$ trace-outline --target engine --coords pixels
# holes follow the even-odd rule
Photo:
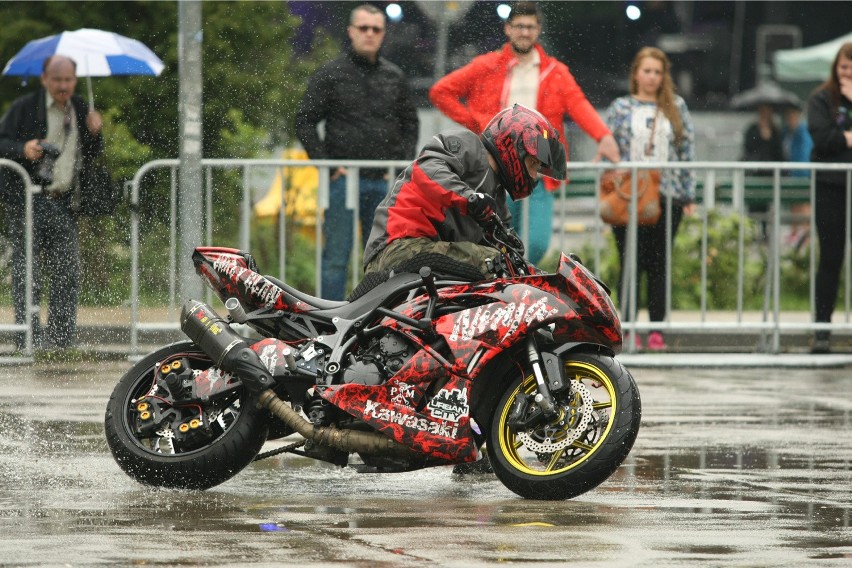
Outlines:
[[[368,385],[378,385],[384,382],[398,372],[415,352],[414,346],[400,334],[391,331],[379,338],[374,339],[359,353],[349,353],[348,358],[348,363],[345,367],[342,378],[344,383],[354,383]]]

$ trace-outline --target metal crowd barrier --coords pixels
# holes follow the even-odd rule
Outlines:
[[[852,332],[850,304],[852,300],[852,265],[848,243],[837,244],[845,247],[843,306],[837,309],[834,322],[817,324],[813,320],[817,249],[813,236],[815,187],[813,171],[845,171],[847,203],[852,203],[852,169],[849,164],[825,164],[770,162],[724,162],[650,163],[620,163],[635,174],[640,169],[681,169],[685,165],[696,174],[698,211],[702,226],[700,257],[708,258],[708,213],[715,208],[724,208],[745,218],[750,190],[747,172],[764,170],[771,175],[761,178],[763,197],[769,204],[766,221],[768,232],[766,274],[762,321],[747,321],[744,315],[744,294],[745,224],[740,222],[738,238],[737,307],[724,322],[708,320],[707,292],[708,278],[706,263],[701,262],[701,305],[694,319],[672,321],[671,249],[668,255],[666,294],[667,320],[661,323],[638,322],[635,311],[624,325],[626,331],[669,330],[695,333],[751,331],[766,334],[766,351],[779,352],[781,333],[821,330]],[[132,357],[139,354],[139,334],[143,331],[177,331],[178,289],[177,227],[179,223],[177,181],[179,160],[155,160],[139,168],[131,183],[130,234],[130,351]],[[390,183],[409,161],[309,160],[258,160],[206,159],[201,161],[204,174],[204,211],[191,213],[204,222],[204,244],[213,245],[213,217],[216,193],[213,181],[213,170],[242,170],[243,191],[239,204],[229,203],[227,207],[239,211],[238,246],[249,251],[252,223],[251,172],[257,168],[273,169],[310,166],[317,167],[319,172],[315,234],[318,244],[322,235],[322,210],[328,206],[330,170],[342,166],[347,168],[346,205],[354,212],[352,266],[353,281],[359,280],[363,245],[358,222],[358,169],[367,167],[387,169]],[[156,170],[166,170],[170,174],[168,248],[168,266],[161,279],[168,288],[167,322],[140,322],[140,204],[143,179]],[[810,177],[795,184],[797,195],[811,204],[810,223],[813,232],[808,247],[809,267],[808,271],[810,316],[807,321],[785,321],[781,314],[780,241],[785,195],[791,185],[783,173],[790,170],[809,170]],[[554,213],[554,226],[558,228],[551,244],[564,249],[567,222],[577,217],[576,202],[586,199],[586,216],[593,220],[587,235],[595,249],[590,264],[593,270],[598,270],[608,227],[600,221],[598,203],[600,174],[612,165],[594,162],[568,163],[571,182],[560,187]],[[31,355],[33,347],[33,236],[31,230],[26,230],[25,290],[28,309],[23,324],[0,323],[0,333],[25,332],[25,355]],[[32,227],[33,204],[32,195],[41,191],[41,187],[33,184],[26,171],[16,162],[0,159],[0,166],[9,168],[21,176],[27,189],[24,206],[27,228]],[[286,214],[278,215],[278,278],[287,280],[287,258],[284,244],[288,229]],[[628,227],[628,244],[625,273],[636,270],[635,224]],[[315,288],[321,296],[322,255],[318,245],[315,256]],[[522,238],[527,239],[530,224],[528,202],[521,205]],[[847,206],[846,233],[852,236],[852,220]],[[628,296],[635,300],[636,290],[629,287]],[[633,345],[624,345],[628,352],[635,350]],[[634,311],[638,302],[631,301]]]
[[[142,166],[135,174],[131,184],[131,281],[130,304],[131,308],[130,341],[131,358],[139,354],[139,331],[165,331],[178,329],[177,318],[177,303],[178,260],[175,253],[177,236],[177,173],[181,163],[175,159],[152,161]],[[243,177],[243,190],[241,202],[229,206],[239,211],[239,248],[249,251],[250,245],[253,206],[249,178],[253,168],[277,169],[312,166],[318,168],[319,176],[315,222],[315,236],[317,244],[315,256],[316,270],[314,280],[317,294],[321,296],[322,247],[318,244],[322,242],[323,210],[328,207],[330,172],[340,167],[347,167],[346,192],[346,207],[352,209],[355,220],[359,215],[358,182],[360,168],[387,169],[389,184],[393,183],[397,173],[409,165],[410,161],[266,159],[201,159],[201,165],[204,175],[205,210],[202,215],[205,235],[204,245],[213,245],[213,214],[214,188],[212,172],[216,169],[230,170],[241,169]],[[140,187],[144,176],[157,169],[168,169],[170,173],[169,255],[168,278],[169,285],[168,322],[139,322],[139,255],[140,251],[139,232],[139,215]],[[286,237],[288,229],[286,215],[278,214],[278,279],[286,280],[287,264]],[[351,262],[353,279],[357,282],[361,274],[361,258],[364,246],[361,242],[360,230],[357,221],[353,226],[353,246]],[[286,192],[282,178],[281,192]],[[282,194],[282,210],[286,200]]]
[[[758,332],[769,335],[763,349],[772,353],[779,352],[781,331],[810,331],[819,330],[852,331],[850,323],[850,248],[845,248],[845,297],[842,322],[814,323],[816,258],[816,239],[814,233],[810,239],[809,292],[810,317],[808,322],[783,321],[780,310],[781,292],[780,280],[782,200],[782,171],[807,170],[812,172],[806,182],[806,196],[810,205],[810,227],[815,229],[815,171],[841,171],[846,173],[846,198],[849,205],[852,192],[852,167],[848,164],[830,164],[771,162],[643,162],[639,163],[623,163],[618,166],[632,172],[633,186],[631,212],[625,256],[625,276],[620,284],[621,298],[628,297],[632,308],[630,320],[623,323],[624,331],[685,330],[692,332]],[[709,321],[707,303],[707,262],[701,262],[701,303],[698,320],[672,322],[672,240],[667,238],[666,255],[666,320],[662,322],[638,322],[636,316],[637,292],[634,279],[627,277],[636,271],[636,174],[639,169],[690,170],[696,173],[697,191],[696,199],[702,223],[700,259],[708,259],[708,211],[723,205],[718,191],[723,187],[730,187],[729,209],[742,218],[747,217],[746,198],[746,172],[756,171],[769,172],[771,181],[767,225],[767,271],[762,322],[744,320],[743,297],[745,246],[745,224],[740,222],[738,238],[737,304],[733,321]],[[600,175],[612,165],[592,162],[569,163],[570,172],[586,170],[594,173],[594,234],[602,235],[604,228],[599,216]],[[599,267],[602,239],[595,239],[594,270]],[[672,200],[668,198],[664,205],[667,209],[666,219],[671,219]],[[850,236],[850,211],[847,205],[846,230]],[[564,184],[559,195],[564,203],[567,194]],[[632,343],[624,346],[627,352],[634,352],[636,348]],[[666,234],[672,230],[669,222]],[[567,193],[572,192],[569,184]]]
[[[13,319],[11,324],[0,324],[0,331],[16,333],[25,332],[24,355],[28,357],[32,355],[34,345],[33,326],[33,315],[38,312],[38,307],[33,305],[33,235],[32,231],[33,221],[33,195],[42,191],[42,187],[33,183],[27,171],[15,161],[7,159],[0,159],[0,168],[8,168],[20,177],[24,185],[25,243],[25,305],[29,307],[25,313],[25,320],[23,324],[15,324]]]
[[[827,324],[813,323],[813,308],[808,322],[783,321],[780,309],[780,233],[782,218],[782,191],[785,187],[784,171],[794,170],[845,171],[847,175],[847,200],[850,192],[850,166],[846,164],[825,164],[766,162],[718,162],[664,163],[643,162],[619,164],[634,173],[641,169],[683,169],[685,165],[696,174],[698,213],[702,221],[701,258],[708,258],[708,211],[718,207],[726,207],[742,217],[746,217],[747,181],[746,172],[761,170],[771,173],[762,183],[767,186],[769,203],[767,226],[773,237],[767,240],[768,256],[763,322],[745,321],[743,304],[745,241],[744,224],[740,223],[738,240],[737,306],[729,321],[712,321],[708,320],[707,293],[707,264],[701,263],[701,305],[696,320],[672,322],[671,244],[667,251],[666,311],[669,316],[662,324],[638,321],[635,312],[624,326],[625,331],[676,330],[695,332],[758,332],[770,335],[767,351],[778,352],[781,332],[824,329],[850,331],[850,265],[848,247],[846,261],[844,321]],[[177,227],[177,181],[178,160],[157,160],[144,165],[133,177],[131,199],[131,353],[138,353],[140,330],[177,330],[177,302],[175,284],[177,280],[177,261],[175,254]],[[139,230],[138,207],[142,180],[151,170],[169,168],[171,179],[169,249],[169,322],[139,322]],[[315,166],[319,171],[318,204],[316,216],[316,240],[321,243],[323,209],[328,206],[330,170],[342,166],[347,168],[346,204],[358,219],[357,174],[360,168],[387,168],[390,184],[398,171],[408,166],[407,161],[205,159],[201,162],[205,177],[205,210],[202,216],[205,221],[205,244],[212,245],[214,191],[212,173],[214,169],[242,169],[243,181],[242,201],[239,205],[239,247],[248,251],[252,224],[252,203],[249,179],[251,169]],[[595,252],[591,263],[593,270],[598,270],[606,227],[599,218],[598,198],[601,172],[613,166],[598,162],[569,162],[570,183],[560,186],[554,218],[560,229],[555,241],[563,243],[565,222],[575,214],[569,206],[574,198],[586,197],[594,200],[592,240]],[[287,220],[285,215],[278,215],[279,279],[286,280],[287,256],[286,246]],[[359,279],[363,247],[357,221],[353,231],[352,268],[354,281]],[[636,270],[636,226],[629,226],[626,262],[627,272]],[[813,306],[816,250],[816,238],[810,238],[810,305]],[[812,174],[799,189],[807,193],[811,206],[811,227],[815,226],[813,207],[815,187]],[[322,269],[321,247],[317,245],[315,283],[318,295],[322,295],[320,277]],[[621,284],[619,297],[630,297],[634,311],[637,305],[635,287]],[[528,204],[525,200],[522,204],[522,237],[526,238],[530,224]],[[847,210],[847,233],[851,229]],[[625,345],[627,351],[633,351],[634,345]],[[667,200],[666,207],[672,207],[671,200]]]
[[[623,326],[626,331],[668,330],[695,333],[762,333],[767,337],[766,351],[779,352],[781,333],[823,330],[851,332],[852,265],[848,243],[838,244],[845,247],[843,307],[838,309],[834,322],[817,324],[813,320],[816,261],[816,240],[813,236],[815,188],[814,175],[796,185],[798,192],[811,203],[810,265],[808,270],[810,317],[789,321],[782,318],[780,280],[780,233],[782,226],[782,206],[786,199],[782,194],[790,185],[782,172],[795,170],[846,172],[847,203],[852,203],[852,166],[845,164],[742,162],[643,163],[620,163],[635,174],[640,169],[681,169],[685,166],[696,173],[698,189],[698,214],[701,220],[701,258],[708,258],[708,212],[721,207],[745,218],[750,183],[746,172],[758,170],[770,172],[772,176],[761,178],[762,191],[769,204],[766,223],[769,233],[762,321],[748,321],[744,316],[744,291],[745,227],[741,222],[738,236],[737,309],[727,313],[724,321],[711,321],[707,304],[707,263],[701,263],[701,307],[692,319],[672,321],[671,249],[669,245],[666,287],[667,320],[661,323],[637,321],[635,312]],[[178,283],[177,233],[178,215],[177,175],[180,164],[178,160],[156,160],[142,166],[131,181],[130,210],[130,357],[138,356],[140,331],[177,331]],[[408,165],[407,161],[203,159],[205,211],[191,213],[204,223],[204,243],[213,246],[213,216],[216,191],[213,181],[213,170],[242,170],[243,189],[240,204],[228,203],[227,207],[239,211],[238,236],[239,247],[249,251],[252,226],[252,201],[250,175],[255,168],[276,169],[288,167],[316,166],[319,171],[316,220],[316,242],[321,243],[323,209],[328,206],[330,170],[342,166],[347,168],[346,204],[358,219],[357,178],[359,168],[379,168],[388,170],[389,183]],[[140,322],[140,203],[143,180],[155,170],[166,170],[170,176],[168,247],[169,259],[161,280],[169,285],[167,321]],[[576,203],[585,200],[585,215],[592,220],[587,236],[595,250],[590,265],[595,272],[599,269],[607,228],[600,220],[598,202],[600,174],[612,165],[595,162],[568,163],[571,182],[560,187],[554,213],[554,222],[559,228],[550,246],[564,244],[566,222],[577,217]],[[22,177],[26,186],[25,212],[27,227],[32,227],[33,204],[32,195],[40,191],[20,165],[10,160],[0,160],[0,167],[10,168]],[[286,238],[288,230],[286,214],[278,216],[278,279],[287,280]],[[31,354],[33,347],[32,321],[34,307],[30,307],[24,324],[0,324],[0,332],[26,332],[26,354]],[[26,303],[32,306],[33,236],[29,229],[26,233]],[[357,221],[353,228],[352,271],[355,282],[359,279],[363,247]],[[635,226],[629,226],[626,271],[636,270]],[[321,247],[316,246],[314,284],[320,296],[322,262]],[[526,238],[530,224],[528,202],[522,203],[522,237]],[[619,296],[636,299],[636,289],[621,285]],[[848,206],[846,216],[846,233],[852,236],[852,222]],[[625,345],[627,352],[634,350],[634,345]]]

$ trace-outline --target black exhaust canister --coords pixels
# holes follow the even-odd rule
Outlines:
[[[260,392],[273,386],[274,382],[269,371],[263,364],[255,351],[250,348],[243,337],[234,332],[226,321],[207,305],[195,300],[188,300],[182,307],[180,319],[182,331],[206,354],[214,361],[215,365],[225,371],[237,375],[252,392]]]

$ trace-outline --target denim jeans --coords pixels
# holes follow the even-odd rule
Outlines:
[[[33,306],[39,306],[42,298],[42,280],[45,276],[49,283],[48,322],[46,330],[42,330],[38,315],[34,314],[33,326],[35,345],[64,348],[72,346],[75,340],[77,308],[80,280],[78,232],[76,219],[69,209],[70,196],[55,200],[37,194],[33,200]],[[23,210],[9,207],[7,211],[8,217],[8,233],[12,246],[11,270],[12,294],[16,324],[25,323],[26,308],[25,295],[25,214]],[[15,339],[17,348],[24,348],[24,334],[18,333]]]
[[[535,265],[543,258],[549,247],[552,233],[552,224],[554,197],[552,193],[545,188],[540,180],[535,186],[532,193],[527,199],[529,203],[529,235],[525,242],[527,260]],[[522,214],[523,202],[507,198],[507,205],[513,218],[512,225],[520,237],[524,237],[522,230],[523,222]]]
[[[341,300],[345,297],[348,274],[347,268],[351,257],[353,242],[353,211],[346,208],[346,176],[341,176],[329,183],[329,207],[325,212],[323,227],[324,246],[322,256],[321,294],[323,298],[330,300]],[[366,178],[362,176],[359,181],[359,212],[361,241],[360,246],[365,246],[371,230],[375,210],[387,193],[388,183],[385,179]]]

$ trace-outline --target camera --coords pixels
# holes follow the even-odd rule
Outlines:
[[[53,144],[43,141],[39,143],[44,153],[44,154],[39,164],[36,174],[42,180],[45,185],[50,185],[53,181],[53,171],[56,160],[61,153],[60,148]]]

